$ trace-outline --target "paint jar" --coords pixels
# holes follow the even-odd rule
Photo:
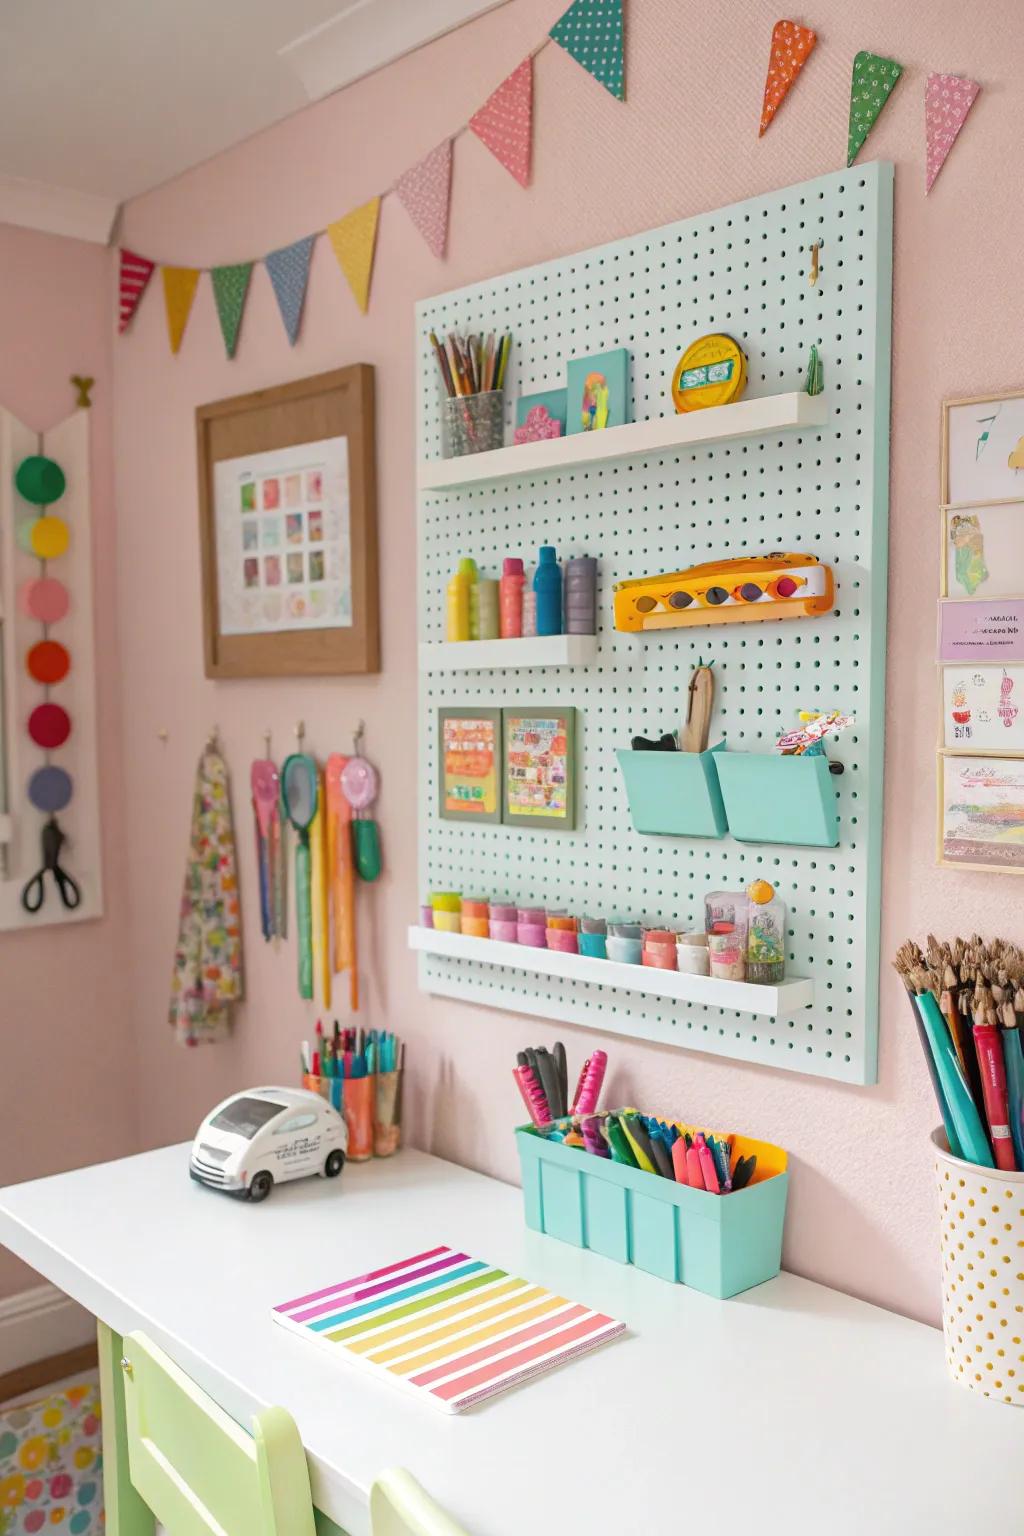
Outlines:
[[[464,557],[448,583],[446,601],[446,638],[449,643],[467,641],[471,638],[471,611],[472,593],[477,580],[477,570],[474,559]]]
[[[744,943],[745,934],[735,931],[721,933],[708,933],[709,955],[709,973],[711,977],[724,980],[741,981],[746,980],[746,963]]]
[[[785,972],[786,907],[769,881],[755,880],[747,889],[749,900],[747,950],[747,979],[754,983],[776,985],[784,980]]]
[[[602,917],[584,917],[580,919],[580,932],[584,933],[606,935],[608,930],[607,920]]]
[[[642,956],[642,963],[647,966],[673,970],[677,968],[676,957],[676,934],[668,930],[649,930],[644,933]]]
[[[547,929],[545,923],[526,923],[517,921],[517,942],[522,946],[547,948]]]
[[[489,902],[484,899],[474,899],[466,898],[462,900],[461,917],[461,932],[466,935],[485,938],[490,937],[489,918]]]
[[[436,931],[461,933],[461,909],[462,905],[461,894],[457,892],[434,892],[431,898],[433,913],[433,926]]]
[[[709,952],[706,934],[678,935],[676,948],[677,968],[682,973],[709,976]]]
[[[556,557],[556,548],[546,545],[539,548],[539,561],[532,584],[536,595],[536,623],[538,635],[557,635],[563,633],[563,584],[562,571]]]
[[[642,939],[643,930],[641,924],[627,921],[610,921],[606,930],[610,936],[640,940]]]
[[[547,947],[551,950],[564,953],[578,953],[578,938],[575,929],[547,927],[546,934]]]
[[[500,634],[499,613],[499,584],[497,580],[489,578],[480,578],[475,586],[477,614],[477,637],[481,640],[491,640],[498,639]]]
[[[607,938],[605,932],[591,931],[581,931],[578,936],[578,945],[579,953],[588,957],[604,959],[608,958],[607,953]]]
[[[643,945],[640,937],[621,937],[609,932],[606,942],[606,956],[608,960],[623,963],[637,964],[641,963]]]
[[[515,906],[504,903],[491,902],[489,912],[490,937],[495,940],[513,943],[517,942],[517,910]]]
[[[708,894],[705,899],[705,916],[709,950],[709,968],[711,977],[726,980],[745,980],[748,918],[748,898],[746,892],[721,891]]]
[[[578,920],[574,917],[561,913],[549,913],[547,915],[547,927],[571,932],[578,933]]]
[[[566,563],[564,579],[564,613],[566,634],[596,634],[596,584],[597,562],[593,556],[571,557]]]
[[[523,600],[525,581],[523,561],[518,557],[505,557],[500,585],[499,601],[500,609],[500,638],[516,638],[522,636]]]
[[[501,449],[504,439],[504,391],[496,390],[468,396],[447,397],[442,400],[442,453],[445,458]]]
[[[428,929],[432,929],[434,925],[434,915],[432,905],[428,904],[421,904],[420,911],[420,927]]]

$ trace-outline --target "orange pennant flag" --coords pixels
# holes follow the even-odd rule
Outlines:
[[[788,20],[779,20],[773,29],[769,65],[766,79],[759,136],[763,136],[773,119],[778,109],[817,42],[815,31]]]
[[[162,267],[162,274],[168,331],[172,353],[177,354],[179,350],[192,306],[200,273],[199,269],[171,267]]]
[[[363,313],[367,311],[380,205],[378,196],[329,225],[327,231],[333,250],[360,309]]]

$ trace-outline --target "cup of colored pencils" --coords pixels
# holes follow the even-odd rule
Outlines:
[[[939,1196],[943,1326],[947,1367],[954,1381],[978,1394],[1024,1407],[1024,1380],[1020,1376],[1021,1317],[1024,1312],[1024,1106],[1024,953],[1015,945],[998,940],[986,943],[976,936],[942,943],[929,935],[925,951],[909,940],[898,952],[895,965],[906,986],[944,1126],[933,1133],[937,1190]]]
[[[435,353],[444,393],[442,404],[442,449],[444,458],[502,448],[504,439],[504,384],[511,344],[511,335],[449,333],[443,341],[432,331],[430,341]]]

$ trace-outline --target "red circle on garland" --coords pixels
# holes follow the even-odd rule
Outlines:
[[[57,641],[47,639],[34,644],[27,654],[26,661],[27,671],[33,680],[44,685],[51,685],[61,682],[66,676],[70,667],[70,657],[66,648]]]
[[[28,730],[32,741],[39,747],[47,750],[59,747],[67,741],[71,730],[71,722],[67,711],[60,705],[47,701],[33,709],[29,717]]]
[[[35,578],[24,583],[19,592],[20,603],[26,615],[42,623],[57,623],[68,613],[69,601],[68,590],[62,582],[53,577]]]

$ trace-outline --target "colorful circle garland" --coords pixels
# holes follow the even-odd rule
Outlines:
[[[24,659],[28,676],[44,689],[44,698],[29,713],[27,728],[30,740],[48,756],[45,764],[32,773],[26,790],[32,807],[51,816],[69,805],[74,784],[66,770],[49,762],[49,753],[67,743],[73,725],[67,709],[50,698],[50,688],[66,679],[72,662],[67,647],[49,636],[49,627],[64,618],[70,605],[66,585],[47,574],[46,563],[61,558],[68,549],[70,534],[67,522],[48,509],[65,494],[66,478],[59,464],[41,454],[24,458],[15,471],[15,486],[22,499],[38,510],[36,517],[18,522],[18,544],[43,564],[38,577],[23,584],[18,593],[22,612],[42,626],[43,634],[29,649]]]
[[[70,656],[65,646],[55,640],[45,639],[32,646],[26,657],[26,668],[30,677],[35,681],[45,686],[51,686],[63,680],[70,668]]]
[[[63,471],[55,461],[40,455],[28,457],[19,464],[15,477],[15,486],[23,499],[34,505],[47,506],[59,500],[64,493],[66,486],[66,479]]]
[[[47,751],[58,748],[66,742],[71,732],[71,721],[67,712],[61,705],[48,701],[35,707],[31,712],[28,722],[28,730],[31,740],[38,746]]]
[[[48,514],[38,518],[32,526],[31,543],[33,553],[41,560],[49,560],[59,558],[66,553],[69,541],[69,530],[65,520]]]
[[[56,813],[66,808],[72,797],[72,781],[70,775],[60,767],[49,765],[35,771],[30,778],[28,786],[28,797],[34,808],[46,814]]]
[[[26,582],[20,590],[19,599],[23,611],[27,616],[47,625],[59,622],[66,616],[69,606],[69,594],[63,583],[53,577],[43,577]]]

